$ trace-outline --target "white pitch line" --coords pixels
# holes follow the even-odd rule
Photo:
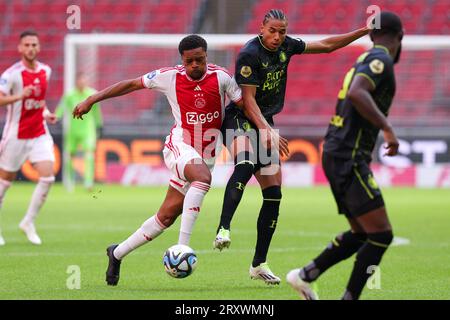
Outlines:
[[[410,245],[411,241],[409,239],[401,237],[394,237],[393,241],[392,242],[391,246],[401,246]]]

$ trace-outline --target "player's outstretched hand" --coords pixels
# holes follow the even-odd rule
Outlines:
[[[398,154],[399,142],[395,134],[392,129],[388,129],[390,130],[384,130],[385,149],[387,150],[384,155],[385,156],[394,156]]]
[[[78,104],[74,109],[72,114],[74,118],[83,120],[83,118],[82,116],[90,111],[92,107],[92,104],[88,103],[87,100],[84,100],[84,101]]]

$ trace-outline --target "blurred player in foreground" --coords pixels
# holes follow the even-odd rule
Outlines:
[[[165,163],[173,175],[170,181],[166,197],[157,213],[142,224],[140,228],[127,239],[118,245],[112,245],[106,249],[109,261],[106,277],[107,285],[118,285],[121,261],[127,254],[140,246],[156,238],[182,214],[178,244],[188,245],[194,224],[200,211],[203,200],[210,187],[212,169],[215,161],[217,141],[224,116],[224,103],[226,97],[242,106],[241,91],[234,80],[225,69],[207,62],[207,42],[197,35],[190,35],[180,41],[179,50],[183,65],[156,70],[136,79],[122,81],[93,95],[78,105],[73,112],[74,117],[80,118],[91,109],[94,104],[105,99],[122,95],[145,88],[157,90],[165,94],[172,109],[175,123],[166,140],[163,152]]]
[[[393,65],[399,61],[403,31],[401,20],[397,15],[389,12],[382,12],[380,16],[380,28],[371,30],[370,36],[374,44],[373,48],[361,55],[345,77],[342,89],[339,93],[336,114],[331,121],[326,135],[322,160],[323,166],[338,208],[338,213],[345,215],[351,228],[336,237],[319,256],[303,268],[290,271],[287,275],[287,280],[299,293],[301,297],[307,300],[314,300],[318,297],[309,285],[329,268],[357,253],[352,273],[342,299],[347,300],[358,299],[371,273],[378,265],[393,239],[393,234],[381,192],[370,169],[371,155],[376,142],[379,130],[383,131],[387,156],[394,156],[398,153],[399,142],[387,117],[395,94],[396,86]]]
[[[95,152],[98,135],[97,132],[100,132],[103,125],[100,106],[94,105],[93,112],[85,116],[83,121],[77,121],[71,117],[66,126],[64,136],[64,150],[65,158],[64,169],[65,183],[68,190],[72,190],[75,180],[75,172],[73,166],[73,160],[80,146],[84,156],[84,187],[88,190],[92,190],[94,184],[95,166]],[[59,105],[56,110],[56,115],[60,120],[65,113],[70,115],[76,105],[90,96],[94,94],[96,90],[88,86],[88,81],[87,76],[83,73],[78,73],[76,79],[76,88],[67,93],[63,96]]]
[[[53,150],[53,140],[48,129],[46,122],[54,124],[57,117],[46,108],[45,97],[51,72],[50,67],[38,61],[37,57],[40,51],[40,45],[37,33],[30,31],[25,31],[20,36],[18,51],[21,56],[21,60],[10,67],[0,77],[0,106],[7,106],[7,118],[0,146],[0,208],[8,190],[20,169],[26,160],[30,161],[40,176],[27,211],[19,226],[32,244],[40,245],[42,242],[36,231],[34,220],[45,201],[51,186],[55,181],[53,166],[55,160]],[[0,245],[4,245],[5,241],[0,232]]]

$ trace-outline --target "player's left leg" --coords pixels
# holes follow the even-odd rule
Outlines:
[[[183,174],[182,178],[187,180],[190,184],[190,186],[186,194],[183,207],[183,211],[181,219],[181,224],[178,244],[186,245],[188,246],[194,225],[202,207],[203,200],[210,188],[211,180],[211,172],[209,168],[201,158],[195,158],[188,161],[184,166],[180,164]]]
[[[24,231],[29,241],[37,245],[41,244],[41,240],[36,231],[34,221],[41,208],[45,202],[50,189],[55,180],[54,173],[54,162],[55,160],[53,146],[53,141],[50,135],[44,135],[29,141],[31,147],[28,158],[39,175],[39,179],[36,187],[34,191],[26,214],[19,225],[20,229]]]
[[[34,244],[40,245],[42,242],[36,231],[34,223],[35,219],[46,200],[48,194],[52,184],[54,183],[55,179],[53,172],[53,161],[41,161],[33,163],[33,166],[39,175],[39,179],[33,194],[26,214],[22,220],[19,225],[20,229],[25,233],[29,241]]]
[[[279,213],[279,209],[282,196],[281,189],[282,178],[280,165],[273,164],[263,168],[256,173],[255,176],[261,186],[263,198],[263,204],[260,211],[257,223],[257,240],[255,252],[252,264],[250,268],[250,274],[252,278],[262,280],[268,284],[280,284],[280,278],[274,274],[269,268],[266,260],[271,240],[276,228]]]
[[[355,219],[347,216],[351,229],[336,236],[320,254],[308,264],[302,268],[294,269],[289,272],[286,277],[287,281],[293,288],[297,290],[303,300],[317,300],[318,298],[314,282],[327,270],[331,267],[355,254],[364,244],[367,238],[367,236],[363,229]]]
[[[327,270],[334,265],[350,257],[360,249],[367,239],[367,235],[364,230],[354,218],[348,217],[347,218],[351,228],[350,230],[343,232],[336,236],[321,253],[306,266],[299,270],[299,275],[302,280],[309,283],[316,280]]]
[[[362,214],[354,218],[367,234],[367,240],[358,251],[353,269],[346,290],[342,299],[347,300],[351,300],[358,299],[365,285],[367,280],[370,276],[369,267],[376,267],[379,265],[384,254],[393,240],[393,234],[391,225],[387,215],[386,208],[383,206]]]

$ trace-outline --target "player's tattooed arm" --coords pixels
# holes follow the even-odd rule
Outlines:
[[[21,94],[13,95],[5,95],[4,93],[0,92],[0,107],[5,106],[18,101],[23,100],[31,95],[32,91],[34,87],[31,85],[24,87],[24,88]]]
[[[368,120],[371,124],[383,131],[386,144],[385,148],[387,149],[385,155],[389,156],[393,156],[398,153],[399,143],[392,126],[386,117],[378,108],[370,93],[371,91],[376,90],[374,86],[366,77],[356,75],[349,90],[347,96],[350,100],[355,108],[361,116]]]
[[[121,96],[132,92],[138,90],[145,88],[141,80],[141,76],[139,78],[121,81],[98,92],[92,95],[85,100],[80,103],[74,108],[73,113],[73,118],[83,119],[82,116],[90,111],[93,105],[98,102],[114,97]]]
[[[364,27],[345,34],[330,37],[317,41],[308,42],[305,49],[304,53],[308,53],[312,54],[319,53],[330,53],[336,50],[344,47],[348,45],[354,41],[368,34],[370,30],[368,27]]]
[[[264,145],[268,149],[274,148],[279,150],[281,156],[289,156],[288,141],[282,137],[269,125],[267,121],[262,114],[260,109],[257,103],[255,98],[257,87],[245,85],[246,86],[241,86],[242,90],[243,103],[243,111],[245,115],[249,120],[255,124],[259,131],[262,137]]]

